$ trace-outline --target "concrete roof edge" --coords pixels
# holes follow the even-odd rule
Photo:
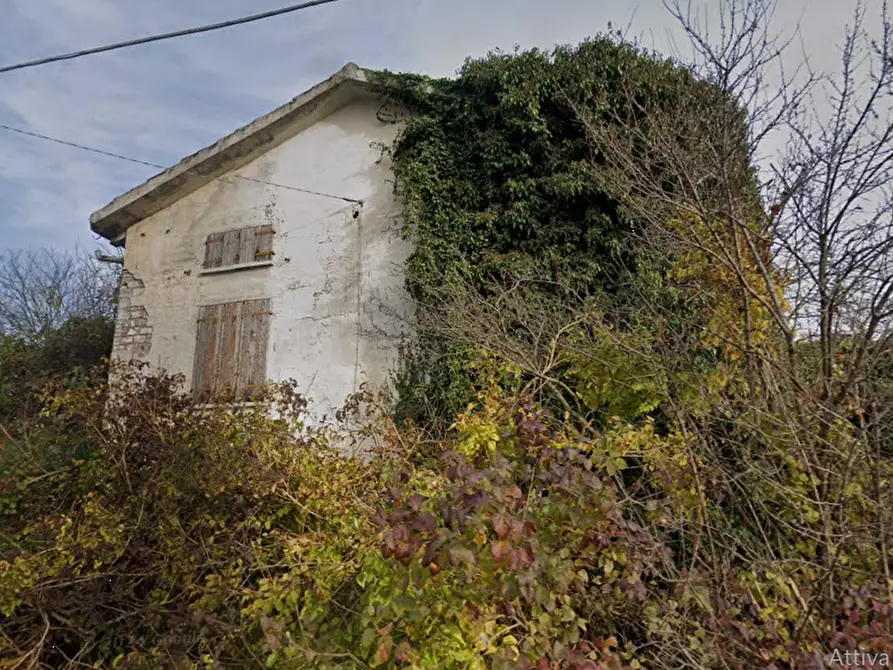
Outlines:
[[[219,158],[229,149],[291,115],[296,114],[322,96],[347,82],[365,85],[369,83],[368,72],[353,62],[349,62],[332,76],[295,97],[291,101],[243,126],[212,144],[185,158],[110,202],[90,215],[90,224],[93,231],[114,242],[124,232],[112,221],[118,213],[124,214],[127,207],[188,172],[193,171],[212,159]]]

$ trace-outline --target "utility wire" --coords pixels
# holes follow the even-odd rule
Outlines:
[[[279,16],[315,6],[336,2],[339,0],[311,0],[303,3],[244,17],[207,25],[139,38],[117,43],[39,59],[7,66],[0,67],[0,74],[60,61],[76,59],[81,57],[169,39],[208,32]]]
[[[165,170],[166,166],[95,148],[9,126],[4,124],[0,124],[0,129],[43,140],[112,158],[158,169]],[[216,177],[211,179],[225,182],[230,179],[238,179],[278,188],[363,205],[362,200],[286,185],[240,175],[232,175],[225,177]],[[196,169],[190,168],[187,173]]]
[[[53,142],[67,146],[114,158],[155,168],[164,169],[163,166],[117,154],[59,139],[24,130],[1,124],[0,129],[20,134]]]

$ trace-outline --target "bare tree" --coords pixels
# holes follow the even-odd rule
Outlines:
[[[118,277],[118,266],[100,263],[86,253],[79,251],[70,252],[47,249],[10,251],[0,254],[0,332],[17,335],[33,342],[38,340],[73,316],[89,317],[98,316],[114,318],[114,299]]]
[[[619,115],[615,123],[589,129],[606,160],[596,166],[599,177],[638,219],[651,223],[651,232],[697,248],[737,276],[747,310],[764,307],[789,344],[789,355],[796,356],[795,340],[805,336],[819,337],[825,397],[844,397],[871,353],[880,353],[889,341],[893,302],[893,39],[886,1],[881,10],[879,39],[871,40],[865,29],[865,5],[859,3],[843,38],[840,73],[818,76],[799,67],[794,76],[785,77],[782,56],[793,41],[770,32],[776,4],[770,0],[726,0],[719,5],[719,33],[714,41],[702,17],[678,0],[664,2],[689,36],[694,49],[693,71],[713,89],[682,95],[677,105],[644,109],[631,94],[628,102],[639,120],[631,124]],[[850,374],[841,378],[832,370],[842,343],[856,347]],[[689,230],[668,229],[668,219],[693,217],[703,226],[695,237]],[[788,136],[787,146],[774,161],[764,145],[773,133]],[[745,278],[747,262],[753,262],[758,277]],[[762,197],[756,201],[746,196],[753,187]]]
[[[441,277],[438,283],[427,288],[425,308],[418,313],[416,327],[419,331],[466,346],[486,350],[515,365],[527,381],[524,391],[543,398],[542,390],[578,423],[585,423],[586,410],[577,402],[576,395],[559,372],[567,362],[573,336],[597,311],[596,300],[578,295],[553,280],[531,276],[511,278],[510,283],[491,281],[484,288],[463,276]],[[561,287],[565,299],[557,300],[549,291]]]
[[[621,202],[631,218],[643,223],[642,242],[671,269],[698,277],[690,286],[704,298],[701,340],[742,361],[748,405],[724,408],[740,427],[734,462],[727,469],[724,487],[746,499],[758,490],[769,491],[772,502],[745,513],[760,534],[784,533],[816,543],[820,594],[808,603],[803,622],[817,609],[832,608],[846,585],[835,582],[844,546],[856,536],[877,544],[877,555],[862,565],[890,576],[888,508],[892,495],[879,463],[883,444],[889,444],[890,363],[893,339],[893,33],[886,2],[879,18],[880,36],[873,41],[867,34],[865,5],[859,3],[843,37],[840,72],[817,76],[804,66],[787,77],[782,58],[794,40],[771,32],[775,3],[770,0],[723,0],[719,5],[719,30],[712,35],[702,15],[680,0],[664,2],[689,37],[695,57],[689,63],[693,77],[705,86],[681,87],[676,101],[657,107],[641,101],[635,81],[629,81],[625,105],[609,123],[594,123],[579,109],[600,158],[592,164],[598,183]],[[675,416],[719,462],[730,451],[729,435],[718,436],[680,409]],[[796,489],[780,475],[779,462],[763,447],[780,444],[804,466],[808,491]],[[872,488],[874,518],[860,525],[848,517],[844,500],[855,487]],[[762,550],[737,546],[728,550],[771,559],[771,541]],[[768,138],[786,140],[785,149],[773,161]],[[800,499],[810,513],[791,512],[792,501]],[[872,472],[867,481],[857,473]]]
[[[893,302],[893,56],[893,37],[885,3],[883,10],[881,39],[873,42],[865,32],[865,9],[859,4],[843,46],[840,76],[824,80],[805,105],[791,109],[786,125],[792,136],[785,151],[772,169],[780,192],[771,229],[783,270],[791,277],[795,290],[790,293],[793,319],[799,330],[816,334],[821,344],[824,394],[844,397],[857,378],[862,359],[879,350],[878,344],[889,342]],[[853,338],[856,349],[856,362],[845,379],[835,382],[832,368],[843,333]]]

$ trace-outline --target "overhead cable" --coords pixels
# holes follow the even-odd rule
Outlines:
[[[112,158],[162,170],[168,169],[165,166],[120,154],[111,152],[53,137],[2,124],[0,124],[0,129],[43,140]],[[225,182],[229,179],[235,179],[247,181],[273,187],[363,205],[362,200],[347,197],[268,181],[240,175],[229,175],[225,177],[217,177],[211,178]],[[206,175],[195,174],[202,177],[206,177]],[[192,171],[194,168],[186,171]]]
[[[73,52],[0,67],[0,74],[66,60],[71,60],[82,57],[180,37],[209,32],[279,16],[320,5],[337,2],[339,0],[312,0],[302,3],[243,17],[212,24],[159,34]]]

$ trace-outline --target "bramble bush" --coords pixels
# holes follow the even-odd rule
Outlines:
[[[111,397],[102,383],[48,394],[43,415],[26,438],[5,443],[4,452],[50,451],[55,464],[23,457],[4,464],[0,598],[3,658],[12,666],[210,667],[607,668],[674,667],[801,667],[842,641],[888,651],[891,602],[879,596],[877,577],[855,570],[836,612],[808,611],[815,575],[792,561],[799,549],[778,544],[774,563],[746,557],[724,567],[721,584],[694,555],[699,515],[705,512],[718,533],[733,512],[708,485],[714,469],[693,454],[685,435],[614,417],[601,431],[578,431],[527,397],[505,394],[498,383],[479,390],[478,401],[459,416],[446,437],[434,439],[417,430],[397,428],[386,412],[376,414],[378,446],[363,459],[335,449],[335,432],[303,425],[303,403],[288,383],[270,388],[267,399],[252,406],[196,406],[174,379],[125,369]],[[499,379],[498,362],[489,357],[490,380]],[[855,565],[864,545],[847,552]]]

